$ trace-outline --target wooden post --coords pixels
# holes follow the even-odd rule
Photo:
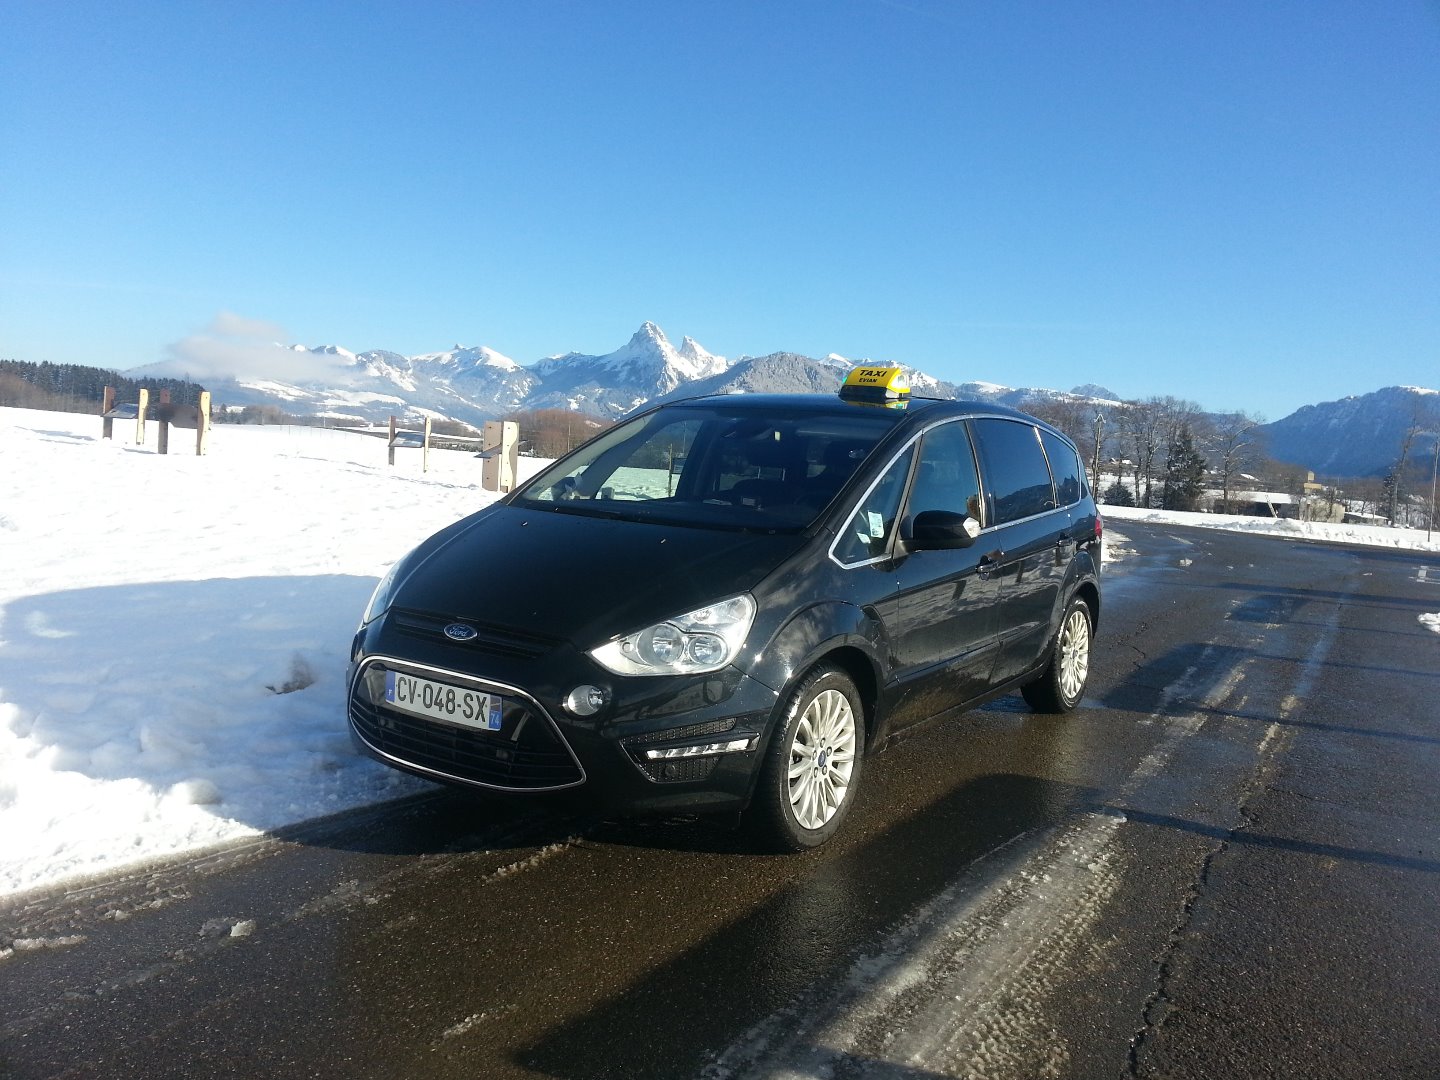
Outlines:
[[[504,493],[513,489],[517,469],[518,425],[512,421],[486,421],[483,428],[482,451],[482,487],[486,490]]]
[[[210,391],[201,391],[199,398],[196,428],[197,432],[196,449],[196,456],[203,456],[207,453],[210,422],[211,396]]]
[[[390,466],[394,466],[395,462],[395,448],[397,432],[397,428],[396,417],[392,414],[389,418],[389,436],[388,443],[389,447],[388,462]]]
[[[422,447],[422,472],[428,472],[428,456],[430,444],[432,427],[432,420],[428,415],[424,421],[424,427]]]
[[[108,414],[113,410],[115,402],[115,387],[105,386],[103,391],[102,408],[102,439],[113,439],[113,418]]]
[[[148,406],[149,391],[145,388],[141,388],[138,393],[136,445],[143,445],[145,440],[145,428]]]
[[[158,431],[157,446],[157,452],[162,455],[168,455],[168,446],[170,425],[173,415],[170,391],[162,389],[157,410]]]

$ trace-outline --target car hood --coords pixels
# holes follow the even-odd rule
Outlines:
[[[393,606],[569,641],[582,651],[614,638],[749,589],[809,541],[802,535],[774,535],[669,526],[499,506],[472,519],[417,563],[398,585]]]

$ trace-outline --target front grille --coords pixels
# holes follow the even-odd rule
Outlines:
[[[349,714],[356,731],[374,748],[399,761],[447,776],[492,787],[522,790],[546,790],[576,785],[584,781],[584,774],[549,720],[518,701],[506,697],[501,732],[471,730],[402,713],[369,702],[359,681],[349,703]]]
[[[545,655],[561,644],[558,639],[523,632],[473,621],[460,616],[443,615],[404,609],[393,609],[390,616],[392,626],[401,633],[428,641],[438,641],[451,645],[511,658],[532,659]],[[477,631],[477,637],[460,643],[448,637],[443,632],[445,627],[459,621]]]
[[[699,758],[660,760],[645,760],[637,762],[645,773],[653,782],[671,782],[694,781],[707,779],[717,766],[720,760],[718,756]]]

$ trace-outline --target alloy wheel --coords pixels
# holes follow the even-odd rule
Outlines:
[[[1070,612],[1062,629],[1059,644],[1059,664],[1058,679],[1060,692],[1068,703],[1078,699],[1083,691],[1088,673],[1091,630],[1088,614],[1083,607],[1077,606]]]
[[[819,829],[831,820],[847,797],[856,759],[857,727],[850,701],[845,694],[835,689],[825,689],[809,703],[798,723],[791,743],[788,776],[788,791],[791,808],[798,825],[806,829]]]

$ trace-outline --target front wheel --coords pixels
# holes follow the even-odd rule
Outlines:
[[[753,833],[766,849],[795,852],[819,846],[835,834],[852,804],[863,761],[864,713],[858,692],[851,678],[838,668],[823,665],[811,671],[792,692],[781,721],[766,750],[755,797],[746,817]]]
[[[1063,713],[1073,710],[1083,695],[1088,675],[1092,634],[1092,622],[1088,605],[1078,597],[1070,601],[1053,645],[1049,664],[1039,677],[1020,688],[1024,699],[1036,712]]]

